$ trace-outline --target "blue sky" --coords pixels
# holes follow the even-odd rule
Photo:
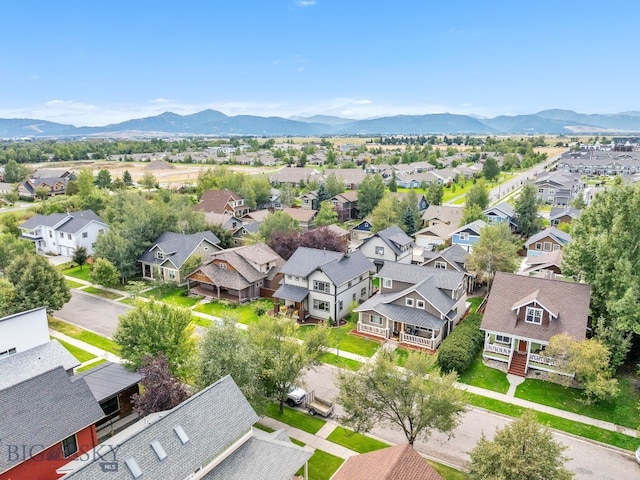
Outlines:
[[[39,0],[4,1],[1,8],[3,20],[0,30],[0,118],[38,118],[78,125],[100,125],[172,111],[183,115],[212,107],[229,115],[245,114],[280,116],[326,114],[353,118],[445,112],[488,116],[534,113],[547,108],[563,108],[585,113],[614,113],[640,109],[640,62],[638,58],[640,2],[634,0],[601,2],[587,0],[491,1],[397,0],[393,1],[323,0],[109,1]]]

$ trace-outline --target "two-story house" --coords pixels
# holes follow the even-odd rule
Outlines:
[[[460,246],[468,252],[470,253],[473,249],[473,245],[477,243],[480,239],[481,230],[488,225],[482,220],[477,220],[462,226],[455,230],[451,234],[451,244]]]
[[[336,195],[330,199],[337,213],[340,222],[344,222],[350,220],[357,219],[359,215],[357,204],[358,195],[356,190],[350,190]]]
[[[202,264],[209,261],[215,253],[221,250],[219,246],[220,241],[216,235],[210,231],[206,231],[187,235],[171,232],[163,232],[150,248],[146,250],[138,260],[141,266],[143,280],[152,280],[158,277],[165,282],[171,282],[183,286],[186,282],[186,275]]]
[[[369,237],[364,239],[358,249],[375,264],[378,271],[385,262],[394,262],[408,264],[412,262],[414,242],[399,226],[391,226],[374,234]]]
[[[89,255],[93,255],[93,246],[99,235],[105,232],[109,227],[100,217],[90,210],[44,215],[36,215],[22,223],[19,227],[22,231],[22,238],[33,241],[37,252],[43,254],[52,253],[72,257],[77,247],[84,247]]]
[[[187,276],[188,291],[209,298],[225,299],[240,303],[248,302],[260,297],[262,291],[268,291],[269,297],[280,281],[280,269],[286,261],[264,243],[256,243],[215,252],[210,261]]]
[[[215,213],[222,213],[232,215],[241,218],[249,213],[249,208],[244,199],[238,194],[227,189],[220,190],[207,190],[201,195],[200,203],[194,206],[194,210],[199,211]]]
[[[428,251],[425,249],[422,254],[422,261],[421,265],[426,267],[438,269],[449,270],[465,273],[468,277],[468,292],[470,293],[474,287],[474,281],[475,275],[467,271],[466,264],[469,254],[465,249],[458,245],[453,245],[441,251]]]
[[[429,205],[422,216],[423,226],[431,226],[437,224],[445,224],[455,226],[459,225],[463,215],[463,207],[459,206],[437,205]]]
[[[545,355],[544,351],[550,340],[555,335],[565,333],[577,340],[584,339],[587,332],[591,286],[586,284],[512,274],[503,272],[496,272],[488,299],[480,328],[485,332],[483,358],[505,363],[505,368],[512,374],[523,376],[531,369],[543,370],[563,374],[562,367],[556,360]]]
[[[381,279],[379,292],[354,310],[359,316],[357,331],[385,339],[393,339],[408,345],[435,350],[460,320],[467,309],[466,303],[468,284],[468,276],[458,271],[387,262],[377,276]]]
[[[281,269],[283,276],[280,286],[273,295],[275,312],[279,312],[281,308],[290,313],[297,311],[297,320],[304,321],[308,316],[320,319],[338,321],[348,314],[350,304],[367,300],[371,294],[371,282],[370,275],[375,269],[373,263],[359,251],[344,253],[305,247],[299,247]]]
[[[526,242],[525,247],[527,250],[527,256],[536,256],[555,251],[560,250],[571,241],[571,235],[553,227],[549,227],[531,236]]]
[[[561,223],[566,223],[570,224],[572,221],[580,216],[581,210],[577,209],[573,207],[555,207],[551,209],[549,216],[549,221],[551,226],[557,226]]]
[[[563,171],[556,171],[554,172],[544,172],[539,174],[534,182],[534,184],[537,189],[537,196],[540,201],[555,206],[567,206],[575,197],[582,187],[580,180],[580,174]]]
[[[512,232],[517,229],[517,222],[515,208],[511,205],[505,202],[489,207],[483,211],[483,214],[486,218],[486,223],[489,225],[496,225],[502,223],[509,225]]]
[[[32,199],[37,198],[36,189],[41,188],[48,189],[48,196],[54,196],[66,194],[66,188],[69,181],[76,177],[70,171],[61,169],[41,169],[33,172],[29,179],[19,183],[18,188],[18,193],[21,198]]]

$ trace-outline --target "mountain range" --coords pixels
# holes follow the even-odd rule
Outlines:
[[[446,113],[419,115],[400,115],[361,120],[322,115],[286,118],[245,115],[229,116],[214,110],[206,110],[188,115],[182,115],[166,112],[156,116],[130,120],[105,126],[83,127],[34,119],[0,119],[0,138],[112,136],[128,135],[143,136],[176,135],[241,136],[319,136],[440,134],[457,135],[559,134],[568,135],[591,134],[621,134],[640,133],[640,112],[632,111],[615,114],[583,114],[568,110],[553,109],[528,115],[502,116],[491,118]]]

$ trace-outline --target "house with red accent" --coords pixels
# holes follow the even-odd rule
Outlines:
[[[200,203],[194,206],[194,210],[199,211],[215,213],[222,213],[232,215],[241,218],[248,214],[250,209],[243,198],[233,191],[226,189],[220,190],[208,190],[203,193],[200,199]]]
[[[19,479],[40,480],[48,480],[61,478],[56,470],[73,459],[94,448],[98,444],[95,423],[103,417],[104,413],[85,382],[81,379],[73,380],[61,365],[52,369],[0,390],[0,432],[2,432],[2,451],[0,455],[0,480],[15,480]]]
[[[553,372],[563,374],[562,366],[553,358],[546,356],[544,352],[552,336],[565,333],[577,340],[585,339],[587,333],[591,288],[588,284],[569,282],[553,279],[533,277],[502,272],[497,272],[488,298],[480,329],[485,333],[483,358],[504,363],[507,372],[524,377],[532,369]]]

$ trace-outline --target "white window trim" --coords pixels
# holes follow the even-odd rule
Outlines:
[[[542,323],[543,310],[540,308],[530,307],[526,307],[525,318],[525,322],[537,325],[541,325]],[[540,321],[535,321],[535,320],[539,311],[539,315]],[[530,315],[530,313],[533,320],[529,320]]]
[[[469,233],[467,232],[460,232],[459,235],[460,240],[469,240]]]
[[[446,262],[439,261],[435,261],[437,262],[434,262],[434,268],[439,269],[447,269],[447,265]]]
[[[384,277],[382,281],[384,289],[385,288],[392,288],[393,284],[393,283],[392,279],[385,278]]]
[[[371,324],[382,325],[382,319],[380,316],[376,315],[371,315],[370,318],[370,322]]]
[[[495,339],[496,342],[498,343],[507,344],[511,344],[511,338],[507,336],[496,334]]]
[[[413,307],[414,305],[414,299],[412,298],[405,298],[405,305],[409,307]]]
[[[376,246],[375,249],[375,255],[384,255],[384,247],[382,246]]]
[[[418,299],[416,302],[416,308],[423,309],[425,309],[426,304],[424,300],[422,300]]]

